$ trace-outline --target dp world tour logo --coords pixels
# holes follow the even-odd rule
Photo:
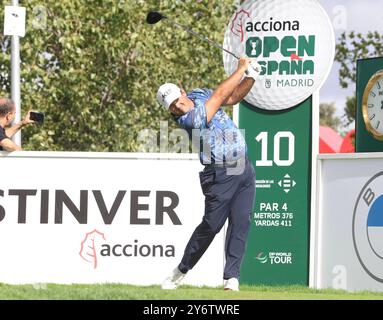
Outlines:
[[[291,264],[293,263],[292,258],[293,256],[291,252],[267,252],[269,253],[260,252],[255,258],[259,263],[264,264],[268,263],[272,265],[277,264],[275,265],[281,264],[285,265],[286,264]]]
[[[383,172],[380,172],[373,177],[365,184],[358,197],[354,210],[352,230],[353,232],[353,240],[356,253],[361,264],[365,271],[376,281],[383,282]]]
[[[268,262],[268,255],[263,252],[261,252],[254,258],[262,264],[264,264]]]

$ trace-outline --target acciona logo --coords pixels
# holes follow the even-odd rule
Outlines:
[[[92,264],[93,268],[96,269],[98,265],[98,254],[97,249],[98,245],[98,241],[105,240],[105,237],[103,233],[95,229],[95,230],[92,231],[86,234],[84,239],[81,243],[80,251],[79,253],[80,257],[88,263]]]
[[[268,21],[258,21],[254,22],[254,23],[250,21],[246,23],[246,32],[254,32],[254,31],[258,32],[262,31],[266,32],[271,31],[299,31],[300,29],[299,25],[300,27],[299,21],[296,20],[292,21],[274,21],[273,17],[270,17]]]
[[[280,110],[293,107],[302,102],[320,88],[331,70],[335,53],[335,37],[331,22],[326,13],[317,0],[246,0],[233,16],[228,26],[225,34],[224,47],[232,51],[238,56],[246,56],[254,58],[258,61],[262,69],[260,76],[245,100],[252,105],[269,110]],[[232,74],[237,66],[237,60],[229,54],[224,53],[224,65],[227,73]]]
[[[95,269],[99,266],[100,259],[110,257],[133,258],[171,258],[175,256],[175,246],[168,244],[155,244],[141,243],[137,238],[126,243],[108,243],[104,233],[103,233],[95,229],[94,230],[86,234],[80,245],[80,250],[79,254],[81,258],[89,264]]]

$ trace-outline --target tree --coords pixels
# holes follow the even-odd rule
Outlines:
[[[222,64],[222,53],[218,50],[163,21],[153,26],[145,23],[146,13],[152,9],[159,10],[218,42],[223,43],[224,30],[234,10],[233,0],[189,0],[185,1],[173,0],[95,0],[91,1],[77,0],[45,0],[43,8],[38,0],[20,1],[27,9],[28,24],[26,36],[21,39],[22,77],[22,102],[23,114],[31,107],[45,113],[47,118],[44,126],[23,129],[23,148],[29,150],[101,151],[138,151],[137,135],[143,128],[159,130],[160,120],[170,120],[168,113],[161,109],[156,101],[156,93],[160,84],[171,81],[182,81],[184,88],[201,87],[215,87],[225,76]],[[10,96],[10,38],[1,36],[2,50],[0,57],[0,88],[2,96]]]
[[[345,121],[345,125],[347,126],[351,124],[355,119],[356,115],[356,96],[354,95],[350,97],[347,97],[346,106],[344,112],[345,110],[345,116],[344,114]]]
[[[335,117],[336,107],[334,103],[326,104],[328,103],[323,103],[321,104],[320,105],[320,125],[330,127],[336,131],[338,131],[338,129],[341,123],[341,121],[336,115]]]
[[[336,49],[336,53],[335,60],[340,63],[341,66],[339,72],[340,85],[344,88],[346,88],[350,85],[355,84],[356,80],[356,63],[357,59],[368,58],[379,56],[383,56],[383,35],[376,31],[374,32],[368,32],[366,36],[360,33],[350,32],[349,34],[343,33],[340,37]],[[355,121],[356,109],[356,96],[348,97],[345,109],[346,126]]]

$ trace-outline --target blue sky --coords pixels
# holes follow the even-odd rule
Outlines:
[[[357,31],[355,32],[366,33],[369,31],[378,31],[383,34],[383,0],[319,0],[319,1],[327,12],[333,23],[337,40],[342,32]],[[337,116],[341,117],[344,113],[345,100],[347,96],[351,96],[355,90],[354,86],[347,89],[342,89],[339,84],[339,75],[338,77],[339,64],[335,63],[328,79],[320,91],[320,102],[335,102],[337,107]]]

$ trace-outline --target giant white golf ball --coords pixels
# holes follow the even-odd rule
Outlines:
[[[334,31],[330,19],[317,0],[246,0],[232,17],[225,33],[224,47],[239,56],[247,55],[256,59],[261,64],[261,73],[252,89],[245,99],[250,104],[263,109],[274,110],[281,110],[296,106],[305,100],[321,87],[328,76],[334,61],[335,49],[335,40]],[[227,74],[231,74],[237,69],[238,59],[224,52],[224,67]]]

